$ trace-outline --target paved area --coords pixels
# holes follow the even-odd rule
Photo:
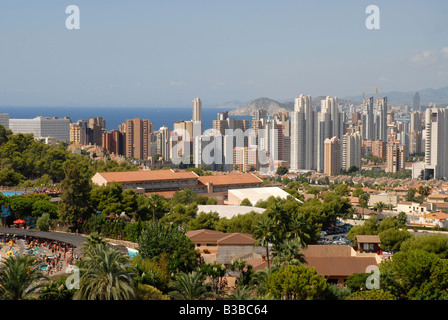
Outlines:
[[[25,235],[30,236],[57,241],[63,242],[71,245],[74,247],[82,247],[83,243],[87,241],[85,236],[73,234],[58,232],[52,232],[40,231],[32,229],[10,228],[0,228],[0,233],[7,234]]]

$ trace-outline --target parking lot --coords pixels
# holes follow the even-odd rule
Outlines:
[[[320,239],[318,240],[318,244],[329,245],[347,245],[351,246],[353,245],[351,241],[347,238],[347,234],[350,229],[353,226],[349,224],[339,224],[339,225],[328,229],[324,231],[322,231],[322,235]]]

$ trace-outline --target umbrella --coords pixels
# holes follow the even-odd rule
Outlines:
[[[17,220],[15,220],[14,223],[17,224],[21,224],[26,223],[26,221],[19,219]]]

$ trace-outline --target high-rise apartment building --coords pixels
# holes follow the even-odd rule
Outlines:
[[[102,146],[104,150],[111,154],[120,155],[124,155],[125,145],[125,134],[117,130],[111,130],[113,131],[105,132],[103,134],[103,144]]]
[[[409,154],[415,154],[424,152],[422,141],[422,131],[412,131],[408,133],[409,137],[409,145],[408,143]]]
[[[127,119],[120,127],[120,131],[125,134],[125,148],[124,155],[128,158],[134,158],[136,159],[147,160],[149,156],[149,136],[153,130],[153,126],[152,122],[147,119],[142,119],[138,117],[132,119]]]
[[[423,127],[422,125],[423,123],[423,113],[420,111],[414,111],[410,113],[410,125],[409,130],[410,132],[417,131],[422,131]]]
[[[388,129],[387,120],[387,116],[388,112],[387,105],[387,97],[383,97],[383,98],[377,100],[377,104],[376,125],[376,134],[374,138],[376,140],[381,140],[386,141],[388,140],[388,136],[387,127]]]
[[[192,121],[202,121],[202,103],[200,98],[198,97],[193,100]]]
[[[329,176],[339,174],[341,171],[341,141],[335,136],[330,139],[326,139],[324,143],[325,147],[324,156],[324,174]]]
[[[420,102],[420,96],[418,92],[417,91],[414,95],[413,100],[413,110],[416,111],[420,111],[421,107]]]
[[[342,165],[342,170],[348,171],[351,166],[357,166],[360,170],[361,166],[361,150],[362,140],[361,136],[359,132],[355,132],[350,134],[348,133],[343,136],[342,147],[343,151],[342,152],[343,156]]]
[[[395,139],[391,139],[387,144],[387,152],[386,161],[387,163],[386,172],[390,172],[393,173],[403,171],[405,170],[406,150],[406,146],[399,141]]]
[[[441,178],[448,179],[448,107],[444,108],[428,108],[425,112],[425,165],[428,170],[432,170],[432,176],[436,178]]]
[[[298,143],[293,136],[294,135],[293,131],[298,129],[293,127],[292,120],[291,123],[291,157],[304,157],[303,166],[302,166],[302,159],[291,159],[291,163],[301,164],[297,169],[316,170],[317,149],[315,145],[317,140],[317,131],[318,121],[317,114],[312,105],[311,100],[311,96],[306,96],[302,94],[294,100],[294,113],[298,112],[303,114],[303,118],[305,122],[304,134],[305,134],[304,153],[293,151],[294,147],[293,145]],[[297,123],[293,125],[297,127]]]
[[[363,96],[363,108],[364,112],[362,116],[362,123],[363,125],[362,130],[363,128],[362,135],[363,139],[370,140],[375,140],[375,135],[374,118],[373,97],[365,98]]]
[[[170,144],[170,135],[169,128],[165,126],[163,126],[158,130],[157,135],[157,153],[161,154],[162,158],[165,160],[169,160],[171,155]]]

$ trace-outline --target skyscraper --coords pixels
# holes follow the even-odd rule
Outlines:
[[[403,171],[405,170],[406,148],[406,146],[399,141],[395,139],[391,139],[387,144],[387,150],[386,161],[387,163],[386,172],[391,172],[393,173]]]
[[[132,119],[126,119],[126,121],[120,125],[120,131],[125,134],[125,148],[124,155],[129,158],[141,159],[142,160],[147,160],[149,156],[149,137],[153,129],[153,124],[147,119],[142,119],[138,117]]]
[[[409,130],[410,132],[417,131],[422,131],[422,129],[423,113],[420,111],[414,111],[410,113],[410,126]]]
[[[444,108],[430,108],[426,110],[425,115],[425,165],[433,171],[433,177],[448,179],[448,107]]]
[[[386,141],[388,140],[387,129],[387,97],[383,97],[383,98],[377,100],[377,104],[376,125],[376,135],[375,140],[381,140]]]
[[[305,125],[304,112],[295,111],[291,113],[291,142],[290,169],[295,170],[304,169],[305,165]]]
[[[325,147],[324,162],[324,174],[329,176],[339,174],[341,170],[341,141],[335,136],[330,139],[326,139],[324,143]]]
[[[363,96],[363,106],[364,114],[362,115],[363,133],[363,139],[370,140],[368,139],[374,140],[375,138],[374,118],[373,105],[373,97],[365,98]]]
[[[312,105],[311,100],[311,96],[306,96],[302,94],[297,98],[295,99],[294,108],[295,112],[303,113],[304,117],[305,125],[305,139],[304,162],[304,166],[298,169],[312,170],[316,169],[317,149],[315,146],[315,142],[317,141],[317,114]],[[295,143],[291,138],[291,144]]]
[[[192,121],[202,121],[202,103],[200,98],[198,97],[193,100]]]
[[[355,132],[350,134],[348,133],[343,136],[343,143],[342,150],[343,148],[342,155],[343,153],[342,168],[343,170],[348,171],[351,166],[357,166],[360,170],[361,166],[361,149],[362,141],[361,136],[359,132]]]
[[[420,97],[418,92],[417,91],[414,95],[413,100],[413,110],[416,111],[420,111],[421,108],[420,103]]]

